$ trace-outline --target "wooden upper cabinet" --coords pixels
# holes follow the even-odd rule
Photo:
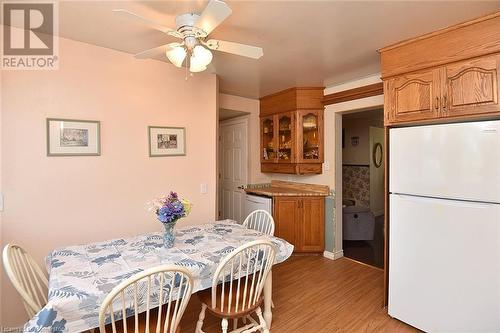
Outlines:
[[[423,72],[399,76],[388,81],[388,87],[389,91],[385,92],[388,96],[389,110],[390,110],[389,119],[392,122],[405,122],[417,120],[438,118],[439,114],[439,107],[438,102],[440,91],[440,87],[439,70],[431,70]]]
[[[322,174],[323,152],[323,117],[324,109],[322,104],[323,88],[293,88],[271,95],[263,97],[260,104],[261,134],[261,172],[296,174]],[[270,130],[272,122],[273,131]]]
[[[500,11],[490,15],[466,22],[381,49],[381,70],[384,83],[384,105],[386,125],[410,125],[416,122],[421,123],[489,119],[500,117],[499,93],[500,31]]]
[[[500,112],[500,107],[498,101],[498,89],[499,73],[498,68],[499,56],[491,56],[452,64],[445,66],[443,73],[446,81],[443,104],[443,112],[444,116],[452,117],[496,112]]]

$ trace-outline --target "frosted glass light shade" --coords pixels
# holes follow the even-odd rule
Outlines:
[[[166,52],[166,55],[170,62],[176,66],[177,67],[181,67],[184,60],[186,56],[186,50],[182,47],[178,46],[172,49],[171,49]]]
[[[203,71],[207,69],[207,65],[212,61],[213,57],[212,53],[207,49],[201,45],[197,45],[193,50],[192,55],[190,59],[190,71],[193,72],[199,72]]]
[[[212,61],[213,57],[212,52],[201,45],[198,45],[194,48],[193,53],[194,57],[197,58],[197,61],[205,66],[207,66]]]
[[[191,56],[190,61],[190,69],[189,67],[190,72],[201,72],[207,69],[206,65],[205,65],[198,60],[195,56]]]

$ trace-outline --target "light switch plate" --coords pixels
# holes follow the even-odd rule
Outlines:
[[[200,193],[205,194],[208,192],[208,188],[207,184],[201,184],[200,187]]]

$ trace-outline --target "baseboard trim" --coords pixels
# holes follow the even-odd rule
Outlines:
[[[338,259],[342,257],[343,257],[343,250],[342,250],[334,252],[326,251],[323,252],[323,256],[329,259],[334,260]]]

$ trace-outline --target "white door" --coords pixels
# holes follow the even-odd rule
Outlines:
[[[220,159],[219,166],[219,218],[224,219],[232,219],[241,223],[245,217],[245,193],[242,186],[247,184],[247,163],[248,159],[247,132],[247,117],[241,117],[220,122],[219,135],[219,155]]]
[[[370,162],[370,211],[376,216],[384,215],[384,197],[385,199],[384,190],[384,162],[385,154],[384,139],[385,137],[383,128],[373,127],[369,126],[369,144],[370,154],[369,158]]]
[[[436,125],[390,129],[390,192],[425,196],[489,202],[500,202],[500,121],[486,121],[440,125]]]
[[[391,222],[390,227],[389,298],[388,311],[391,316],[427,332],[500,332],[500,204],[491,204],[390,194],[390,210]]]

